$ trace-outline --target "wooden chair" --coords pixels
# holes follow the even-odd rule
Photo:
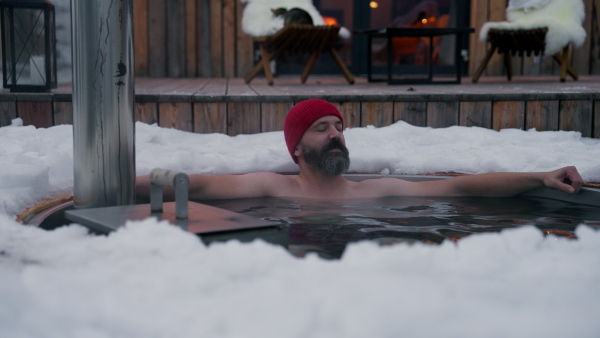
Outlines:
[[[517,54],[522,57],[525,53],[529,57],[532,53],[535,55],[543,55],[545,48],[545,40],[548,29],[544,28],[521,30],[514,30],[491,28],[487,35],[487,41],[490,45],[486,55],[474,75],[472,81],[477,82],[495,51],[503,55],[507,78],[510,81],[512,77],[512,70],[510,57]],[[568,51],[570,45],[566,45],[562,50],[561,57],[553,54],[553,59],[560,64],[561,68],[560,75],[560,81],[565,82],[567,73],[575,80],[579,79],[576,71],[568,65]]]
[[[273,85],[273,76],[268,63],[283,52],[311,54],[301,76],[301,82],[304,84],[307,78],[321,53],[328,51],[342,72],[349,84],[355,83],[353,77],[334,48],[337,39],[340,26],[288,25],[278,31],[274,36],[255,38],[255,42],[260,42],[260,47],[261,59],[245,79],[245,83],[250,83],[255,76],[263,69],[269,85]]]

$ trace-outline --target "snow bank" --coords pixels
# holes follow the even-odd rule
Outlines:
[[[9,337],[275,337],[352,337],[405,335],[412,336],[474,337],[497,336],[592,337],[600,331],[595,315],[600,309],[598,286],[600,260],[600,233],[583,226],[577,229],[578,240],[542,238],[540,232],[533,227],[468,237],[457,244],[448,242],[435,246],[423,244],[380,247],[370,241],[350,245],[341,261],[325,261],[313,256],[298,260],[277,247],[261,242],[216,244],[207,249],[192,235],[171,226],[151,220],[130,223],[124,228],[106,237],[88,235],[83,227],[73,226],[47,231],[22,226],[0,215],[0,297],[4,305],[0,310],[0,336]]]

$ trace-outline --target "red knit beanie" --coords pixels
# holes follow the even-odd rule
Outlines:
[[[291,108],[286,117],[284,124],[284,135],[288,150],[295,163],[298,163],[298,159],[294,154],[295,149],[305,132],[315,121],[324,116],[332,115],[338,117],[342,122],[342,129],[344,126],[344,121],[338,109],[332,104],[326,101],[319,99],[312,99],[300,102]]]

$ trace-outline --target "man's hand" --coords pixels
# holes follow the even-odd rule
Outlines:
[[[547,187],[561,190],[569,194],[573,194],[578,192],[584,183],[582,178],[574,166],[569,166],[549,172],[543,180],[545,186]]]

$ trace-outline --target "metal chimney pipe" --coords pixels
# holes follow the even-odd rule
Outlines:
[[[73,83],[74,174],[74,205],[78,208],[85,208],[135,204],[135,195],[134,108],[133,16],[132,0],[71,0]]]

